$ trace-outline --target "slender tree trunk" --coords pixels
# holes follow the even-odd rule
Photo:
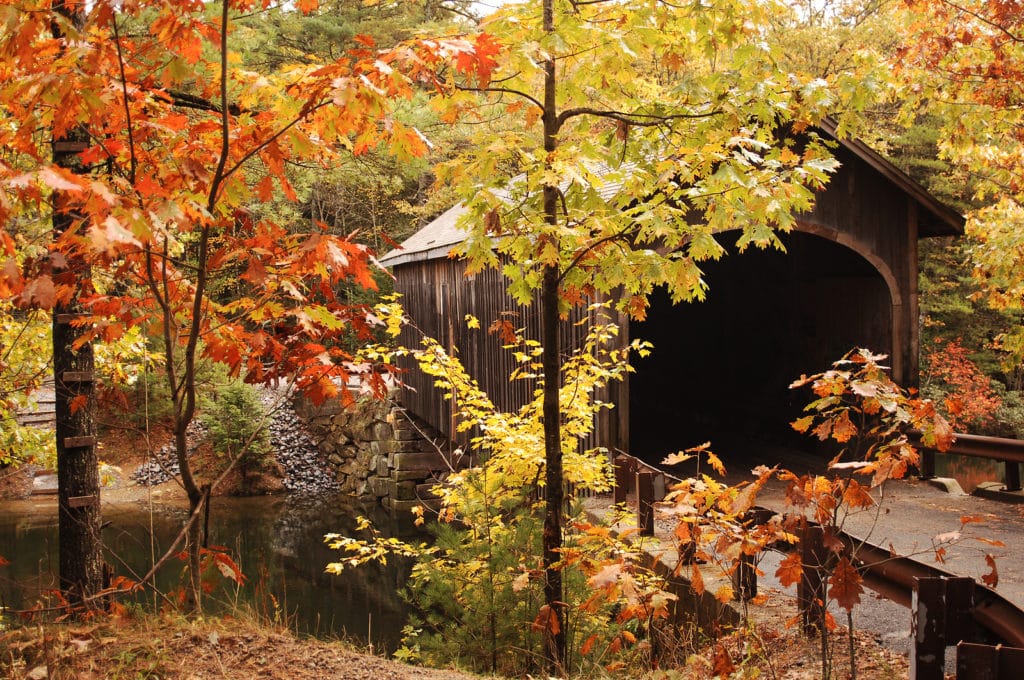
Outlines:
[[[542,335],[544,382],[542,407],[546,468],[546,504],[542,540],[545,577],[545,601],[557,624],[547,626],[547,651],[549,664],[554,671],[563,673],[566,660],[566,638],[562,571],[554,565],[560,560],[563,543],[563,473],[561,441],[559,311],[559,288],[560,270],[557,262],[548,265],[544,271],[541,298]],[[545,61],[544,113],[542,118],[544,129],[544,147],[549,159],[557,147],[557,132],[556,71],[553,56]],[[556,226],[558,218],[558,187],[546,185],[543,190],[543,209],[547,225]],[[553,0],[543,0],[543,28],[548,34],[554,31]]]
[[[546,501],[542,540],[545,577],[545,603],[557,617],[557,626],[548,626],[548,660],[553,670],[560,673],[565,669],[566,645],[562,570],[555,565],[561,559],[564,497],[563,488],[563,466],[561,446],[560,379],[559,360],[558,269],[549,266],[545,271],[542,292],[543,350],[544,383],[542,412],[543,416],[546,471]]]
[[[180,416],[176,419],[174,431],[175,448],[183,486],[189,500],[189,508],[190,516],[195,513],[202,502],[208,502],[208,497],[198,485],[192,473],[188,455],[187,429],[192,420],[191,413],[187,419]],[[187,591],[186,608],[193,613],[202,614],[202,604],[201,559],[200,550],[204,542],[203,524],[195,520],[189,528],[186,537],[186,551],[188,558],[189,583]],[[191,389],[196,389],[193,383]]]
[[[54,280],[69,284],[74,292],[70,300],[56,304],[53,311],[53,363],[55,383],[56,439],[58,484],[59,571],[61,592],[73,604],[103,589],[103,578],[100,533],[100,496],[93,413],[94,401],[94,361],[92,344],[87,342],[75,349],[75,345],[84,332],[71,322],[83,312],[78,297],[89,284],[89,266],[83,257],[73,256],[54,269]],[[77,154],[86,147],[87,137],[83,130],[77,129],[53,141],[53,161],[60,167],[77,169]],[[53,232],[55,240],[74,226],[76,216],[69,208],[66,193],[53,192]],[[82,5],[55,0],[53,8],[77,25],[82,23]],[[62,38],[59,29],[54,28],[55,37]]]

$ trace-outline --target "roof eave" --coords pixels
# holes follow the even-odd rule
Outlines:
[[[832,119],[827,118],[821,121],[820,128],[844,147],[892,182],[912,198],[934,218],[926,222],[930,228],[926,233],[922,232],[920,236],[956,236],[964,234],[965,218],[956,211],[938,200],[917,182],[860,140],[851,138],[842,138],[837,135],[837,126]]]

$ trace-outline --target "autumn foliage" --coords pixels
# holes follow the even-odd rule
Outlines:
[[[907,35],[896,59],[897,70],[906,84],[908,117],[917,117],[924,107],[936,114],[943,123],[939,151],[969,177],[977,208],[968,215],[967,231],[977,244],[968,251],[974,280],[981,292],[980,297],[993,308],[1014,313],[1024,309],[1021,220],[1024,213],[1024,167],[1020,162],[1022,143],[1021,85],[1024,81],[1024,14],[1016,0],[903,0],[911,11]],[[1019,363],[1024,356],[1024,334],[1019,323],[1008,327],[999,339],[1001,348]]]
[[[943,402],[943,412],[952,427],[958,431],[966,431],[973,427],[984,427],[992,422],[996,413],[1002,404],[1002,399],[993,389],[991,379],[979,370],[971,360],[968,352],[959,339],[949,340],[936,339],[927,349],[922,358],[925,371],[925,382],[929,384],[934,382],[936,387],[944,391]]]
[[[366,336],[365,310],[345,303],[334,294],[343,281],[373,289],[371,254],[350,237],[327,234],[320,224],[279,224],[255,215],[248,206],[276,195],[298,201],[287,170],[288,163],[327,165],[336,155],[382,148],[402,157],[425,152],[425,137],[391,115],[391,101],[411,95],[432,60],[450,58],[468,70],[478,63],[473,42],[462,39],[405,48],[383,57],[368,45],[329,64],[293,64],[268,74],[242,70],[232,48],[238,15],[261,7],[245,0],[218,4],[183,2],[82,3],[86,23],[79,28],[47,1],[3,6],[6,36],[0,51],[1,144],[6,151],[0,163],[0,293],[24,306],[48,308],[81,286],[93,316],[82,322],[92,330],[89,338],[117,339],[128,325],[144,325],[169,333],[173,342],[202,342],[203,352],[257,382],[290,375],[322,397],[334,392],[328,377],[344,377],[346,355],[330,341],[343,329]],[[29,252],[25,243],[49,219],[51,194],[61,191],[76,224],[45,252]],[[88,138],[74,173],[51,163],[51,148],[74,130],[84,130]],[[80,281],[76,272],[56,273],[74,255],[98,267],[93,281]],[[217,281],[232,281],[231,297],[208,295]],[[317,3],[303,2],[297,9],[312,10]]]

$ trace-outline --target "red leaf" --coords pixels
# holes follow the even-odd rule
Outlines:
[[[799,582],[802,576],[802,568],[801,555],[797,552],[793,552],[786,557],[780,564],[775,574],[782,586],[787,587],[795,584]]]
[[[994,557],[990,554],[986,554],[985,559],[991,570],[988,574],[982,575],[981,580],[987,585],[992,588],[994,588],[998,585],[999,577]]]
[[[535,632],[549,631],[551,635],[557,635],[561,628],[558,613],[545,603],[540,609],[537,616],[531,625],[531,629]]]
[[[691,586],[696,593],[703,594],[705,588],[702,574],[699,567],[697,559],[692,565],[691,576]]]
[[[728,651],[724,645],[719,644],[716,648],[713,661],[712,673],[721,678],[728,678],[737,670],[732,661]]]
[[[256,191],[258,198],[262,201],[266,202],[271,200],[273,195],[273,181],[271,175],[265,175],[256,187]]]
[[[513,324],[508,319],[496,319],[488,328],[488,334],[498,334],[504,344],[512,344],[516,342],[517,338]]]
[[[135,183],[135,189],[144,197],[151,197],[156,195],[160,195],[164,192],[164,188],[149,174],[141,174],[137,179]]]
[[[830,588],[830,594],[843,609],[850,611],[860,602],[860,596],[863,591],[861,576],[852,565],[847,557],[843,556],[839,560],[829,580]]]
[[[48,276],[43,275],[27,282],[22,291],[21,297],[23,302],[27,304],[33,304],[45,309],[52,307],[55,301],[55,289],[52,279]]]
[[[78,395],[70,400],[69,406],[71,414],[75,414],[81,409],[87,406],[88,402],[88,397],[85,395]]]

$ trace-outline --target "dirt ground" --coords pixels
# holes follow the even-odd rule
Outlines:
[[[247,680],[254,678],[289,680],[319,680],[330,678],[353,680],[467,680],[471,677],[451,670],[435,670],[409,666],[357,651],[343,643],[298,638],[286,632],[261,627],[231,619],[218,619],[190,622],[177,617],[156,616],[140,619],[117,619],[102,623],[20,628],[0,633],[0,670],[6,678],[61,680]]]
[[[0,677],[34,680],[247,680],[254,678],[298,680],[470,680],[477,677],[453,670],[428,669],[406,665],[356,650],[345,643],[296,637],[288,632],[229,618],[189,621],[177,616],[158,615],[140,618],[117,618],[101,622],[21,627],[0,632]],[[721,644],[700,654],[690,655],[677,668],[622,674],[589,674],[585,677],[623,677],[650,680],[706,680],[714,676],[713,669],[727,652],[733,678],[766,678],[774,680],[816,680],[823,677],[816,643],[783,626],[724,638]],[[879,646],[869,635],[854,636],[859,680],[894,680],[908,677],[906,660]],[[844,635],[836,638],[836,657],[832,678],[850,678],[843,656],[848,646]]]

